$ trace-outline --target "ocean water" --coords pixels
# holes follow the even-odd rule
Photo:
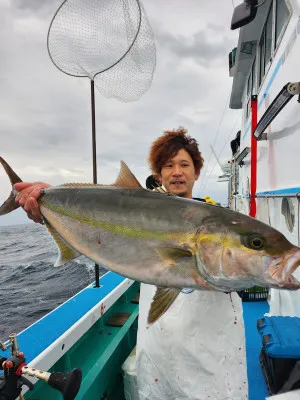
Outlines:
[[[0,227],[0,340],[5,341],[10,333],[20,332],[94,281],[94,262],[82,256],[62,267],[57,268],[53,266],[57,256],[57,246],[45,226],[31,223],[30,224],[5,227]],[[104,273],[105,269],[100,269],[100,275]]]

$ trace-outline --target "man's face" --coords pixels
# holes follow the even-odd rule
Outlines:
[[[174,157],[166,162],[163,166],[161,170],[160,179],[160,183],[162,183],[168,192],[183,197],[188,198],[192,198],[192,191],[195,181],[199,178],[199,173],[196,173],[192,158],[186,150],[181,149]]]

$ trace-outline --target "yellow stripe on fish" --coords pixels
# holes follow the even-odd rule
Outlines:
[[[125,237],[131,237],[141,239],[155,239],[161,241],[174,240],[178,239],[178,240],[182,239],[185,235],[184,233],[180,233],[172,232],[168,233],[146,230],[141,229],[136,227],[132,227],[124,225],[119,225],[106,222],[99,220],[95,220],[73,212],[69,211],[57,206],[47,203],[44,201],[40,201],[40,205],[52,211],[57,213],[71,218],[75,220],[97,228],[99,228],[112,233],[118,235]]]

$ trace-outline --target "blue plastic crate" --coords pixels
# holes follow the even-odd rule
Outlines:
[[[269,392],[272,395],[281,391],[286,383],[290,381],[291,374],[300,359],[300,318],[292,317],[265,317],[257,321],[257,329],[261,336],[262,343],[262,347],[260,355],[260,361]],[[300,375],[290,388],[291,389],[300,389]]]
[[[262,344],[268,356],[276,358],[300,358],[300,318],[292,317],[265,317],[257,321],[257,327],[259,332],[262,337]]]

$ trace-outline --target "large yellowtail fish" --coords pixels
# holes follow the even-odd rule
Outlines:
[[[300,264],[300,249],[289,242],[280,232],[257,220],[225,208],[196,201],[154,192],[143,188],[123,161],[120,173],[114,185],[70,184],[45,189],[38,202],[46,225],[61,251],[55,266],[61,265],[82,254],[110,270],[135,280],[159,286],[150,310],[149,319],[150,324],[158,319],[169,307],[183,288],[198,290],[231,291],[241,290],[256,285],[276,288],[299,289],[300,283],[292,274]],[[6,214],[18,207],[15,201],[15,190],[0,208],[0,215]],[[0,156],[1,162],[13,185],[21,180]]]

